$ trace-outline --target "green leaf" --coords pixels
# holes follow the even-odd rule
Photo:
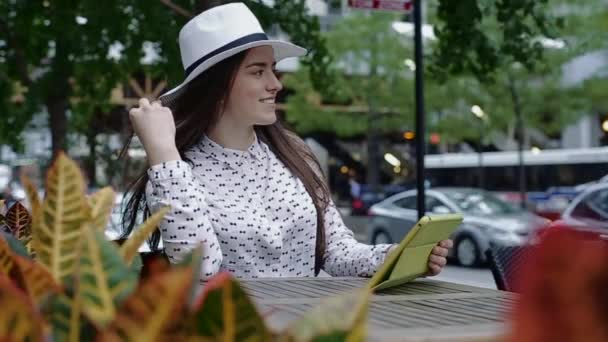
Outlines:
[[[197,304],[197,296],[199,292],[200,288],[201,271],[203,255],[203,249],[202,244],[184,257],[176,266],[178,267],[191,269],[193,273],[192,276],[192,283],[190,287],[189,295],[188,300],[188,305],[190,309],[194,309]]]
[[[0,230],[0,235],[5,241],[12,252],[20,256],[27,257],[25,258],[30,258],[30,256],[27,251],[26,247],[24,246],[22,242],[21,242],[12,235],[10,233],[2,232]]]
[[[219,273],[207,282],[200,296],[195,305],[194,321],[198,335],[220,341],[267,341],[271,339],[271,335],[264,322],[254,305],[235,279],[231,277],[229,273]]]
[[[48,319],[51,323],[53,339],[55,341],[60,341],[77,342],[83,340],[85,320],[82,314],[82,300],[78,297],[73,297],[73,289],[68,287],[66,294],[62,293],[52,297],[48,306]]]
[[[118,305],[128,296],[132,293],[136,286],[138,274],[131,271],[123,261],[118,249],[114,243],[106,240],[102,232],[98,231],[97,228],[90,227],[84,231],[82,248],[76,274],[79,288],[76,294],[81,299],[84,313],[94,324],[104,327],[115,318]]]
[[[369,290],[361,290],[348,293],[337,297],[333,297],[322,303],[288,328],[285,335],[288,341],[365,341],[367,332],[367,312],[368,304],[371,293]]]

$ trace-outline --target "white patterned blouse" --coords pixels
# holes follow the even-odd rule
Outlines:
[[[152,166],[148,170],[149,181],[146,190],[147,203],[153,212],[163,205],[170,205],[171,209],[161,223],[160,228],[165,251],[172,263],[179,262],[189,252],[203,244],[203,256],[201,278],[205,279],[220,271],[228,271],[238,278],[272,277],[301,277],[314,276],[316,229],[316,211],[312,200],[301,181],[288,170],[267,145],[258,139],[245,151],[225,148],[206,137],[184,155],[190,162],[175,160]],[[351,230],[346,227],[335,205],[332,201],[324,213],[326,238],[326,247],[323,269],[332,276],[371,276],[383,262],[390,245],[367,245],[356,241]]]

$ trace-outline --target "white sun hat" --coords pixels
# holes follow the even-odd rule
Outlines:
[[[186,76],[185,80],[179,85],[160,96],[160,100],[165,103],[171,102],[177,98],[186,85],[203,72],[219,62],[238,53],[248,49],[260,46],[271,46],[274,51],[274,57],[276,62],[289,57],[300,57],[306,54],[308,50],[288,42],[268,39],[258,20],[246,5],[242,3],[230,3],[215,7],[201,13],[186,23],[179,33],[179,44],[182,61]]]

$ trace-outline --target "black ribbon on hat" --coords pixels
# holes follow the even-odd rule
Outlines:
[[[256,34],[251,34],[238,39],[215,50],[211,52],[200,58],[189,66],[185,70],[186,77],[196,69],[199,65],[203,63],[207,60],[221,53],[239,46],[247,44],[252,42],[268,40],[267,34],[263,33],[254,33]]]

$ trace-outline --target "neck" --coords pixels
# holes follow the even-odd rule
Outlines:
[[[222,146],[226,148],[244,151],[248,149],[255,140],[255,136],[254,127],[245,125],[245,126],[229,121],[227,117],[223,117],[216,126],[211,129],[207,134],[210,139]]]

